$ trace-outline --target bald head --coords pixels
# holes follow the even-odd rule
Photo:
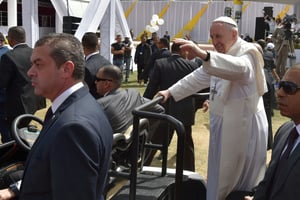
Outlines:
[[[97,89],[97,91],[100,96],[104,96],[107,93],[115,90],[119,88],[121,88],[120,87],[122,83],[122,73],[119,67],[112,65],[108,65],[101,67],[98,71],[96,77],[96,82],[95,82]]]

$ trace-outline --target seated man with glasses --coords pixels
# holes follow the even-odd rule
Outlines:
[[[137,107],[145,103],[150,100],[141,96],[137,90],[131,88],[127,89],[120,88],[122,83],[122,73],[119,67],[112,65],[106,65],[99,69],[97,74],[95,83],[96,85],[98,94],[103,97],[97,99],[98,103],[102,105],[105,112],[112,127],[114,133],[125,133],[130,126],[131,126],[133,122],[133,118],[132,111]],[[161,127],[166,125],[162,123],[159,120],[151,119],[149,122],[149,139],[155,134],[160,134]],[[157,104],[152,108],[149,109],[150,112],[163,113],[165,108]],[[150,165],[154,155],[148,151],[146,154],[145,159],[144,165]]]
[[[97,89],[98,94],[102,97],[97,100],[102,106],[104,110],[107,115],[114,132],[115,133],[124,133],[133,122],[133,118],[132,111],[137,107],[143,104],[149,100],[141,96],[137,90],[133,89],[121,89],[122,79],[122,74],[121,70],[117,66],[111,65],[107,65],[101,68],[100,68],[96,76],[96,80],[95,82]],[[164,109],[160,105],[156,105],[151,111],[156,112],[164,112]]]
[[[257,187],[253,197],[245,197],[245,199],[264,200],[268,199],[277,200],[281,199],[290,200],[299,198],[300,194],[299,186],[300,182],[299,176],[300,174],[300,136],[299,138],[300,130],[300,77],[300,62],[288,70],[279,84],[279,88],[277,92],[278,101],[278,105],[281,115],[282,115],[291,119],[280,127],[277,132],[274,139],[274,145],[272,151],[272,157],[264,178]]]

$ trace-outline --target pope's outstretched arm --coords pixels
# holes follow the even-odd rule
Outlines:
[[[158,92],[156,96],[163,96],[162,104],[163,103],[165,103],[171,95],[170,91],[167,89],[168,90],[163,90]]]

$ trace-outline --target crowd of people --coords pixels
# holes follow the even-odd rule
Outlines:
[[[43,127],[28,156],[22,178],[5,189],[0,190],[0,199],[11,199],[17,197],[21,199],[104,199],[108,177],[114,133],[124,133],[133,122],[132,110],[158,95],[163,96],[163,101],[151,111],[165,113],[178,119],[183,123],[186,134],[184,145],[183,165],[185,170],[195,171],[195,160],[192,127],[197,109],[209,105],[210,119],[210,132],[207,183],[207,200],[224,200],[234,192],[245,191],[240,193],[240,199],[293,199],[299,193],[295,186],[298,182],[297,176],[300,172],[298,168],[300,121],[299,102],[300,104],[300,67],[298,63],[286,71],[284,61],[282,67],[279,60],[283,57],[277,48],[278,43],[277,32],[283,31],[282,41],[288,40],[289,26],[287,22],[274,30],[271,40],[247,41],[241,38],[237,24],[232,18],[221,16],[212,21],[210,29],[212,45],[200,45],[191,40],[176,38],[170,46],[170,37],[167,31],[161,39],[154,32],[149,40],[144,33],[132,56],[133,44],[129,37],[122,38],[122,35],[116,35],[116,42],[111,45],[112,63],[99,54],[100,43],[96,33],[86,32],[80,41],[70,34],[50,34],[39,39],[33,48],[27,47],[25,30],[18,26],[9,28],[7,39],[12,49],[3,47],[5,37],[0,34],[1,55],[0,66],[0,130],[3,143],[11,140],[10,126],[14,118],[20,114],[29,113],[33,114],[38,110],[46,107],[45,97],[52,102],[46,114]],[[164,134],[168,134],[170,143],[174,130],[165,123],[151,120],[149,130],[150,142],[156,144],[163,143]],[[147,86],[143,96],[136,89],[122,89],[122,82],[128,83],[132,62],[137,65],[137,82]],[[275,107],[279,109],[281,114],[293,120],[279,128],[273,142],[272,121],[272,111]],[[191,95],[204,90],[210,91],[209,100],[195,98]],[[144,165],[151,165],[155,152],[150,150]],[[266,166],[266,154],[268,149],[273,149],[270,164]],[[277,90],[277,101],[275,96]]]

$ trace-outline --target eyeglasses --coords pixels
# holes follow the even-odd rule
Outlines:
[[[299,86],[296,84],[292,82],[288,81],[280,81],[279,84],[279,89],[282,88],[285,93],[289,95],[294,95],[300,88],[300,86]]]
[[[114,81],[110,79],[100,78],[96,77],[96,82],[105,81],[112,81],[110,82]]]

